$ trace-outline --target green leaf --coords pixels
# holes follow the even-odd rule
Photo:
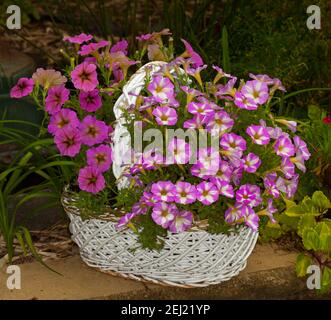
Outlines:
[[[326,291],[330,289],[331,287],[331,268],[325,267],[323,271],[321,282],[321,291]]]
[[[304,214],[306,215],[301,216],[298,223],[298,227],[297,231],[298,235],[302,237],[303,231],[306,228],[314,228],[316,224],[315,216],[311,214]]]
[[[314,206],[320,209],[320,212],[326,211],[327,209],[331,208],[331,203],[329,199],[324,195],[322,191],[315,191],[312,197],[312,201]]]
[[[294,205],[291,206],[286,208],[285,213],[287,216],[292,217],[300,217],[307,212],[299,205],[294,204]]]
[[[305,253],[301,253],[297,256],[296,265],[296,273],[298,277],[302,277],[306,276],[307,272],[307,268],[312,264],[311,258],[304,254]]]
[[[319,249],[320,245],[319,236],[317,232],[312,228],[305,228],[302,233],[302,238],[304,246],[307,250],[313,250],[315,251]]]
[[[331,230],[328,225],[324,222],[320,222],[316,225],[315,229],[319,236],[319,250],[326,251],[328,251],[327,252],[331,250]]]
[[[308,115],[309,119],[314,120],[312,121],[319,120],[321,119],[321,111],[319,107],[315,105],[309,105],[308,108]]]

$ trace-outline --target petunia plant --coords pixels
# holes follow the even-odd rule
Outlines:
[[[294,197],[299,181],[299,175],[305,172],[305,162],[310,156],[306,143],[296,134],[296,122],[273,117],[270,103],[277,91],[286,91],[280,80],[264,75],[249,75],[250,79],[245,81],[225,72],[219,66],[212,66],[215,76],[209,80],[204,74],[208,75],[207,67],[200,56],[187,41],[183,40],[184,52],[174,58],[171,37],[167,47],[164,43],[164,37],[170,35],[169,29],[137,37],[140,49],[132,59],[128,55],[128,44],[125,39],[113,44],[103,40],[95,43],[92,36],[83,34],[73,37],[64,37],[71,47],[64,53],[70,62],[64,76],[53,70],[40,70],[30,79],[21,79],[12,90],[12,97],[18,98],[30,94],[45,112],[48,133],[52,135],[56,146],[62,156],[72,158],[77,165],[77,171],[73,172],[72,189],[79,199],[78,204],[91,214],[104,214],[110,207],[113,215],[117,216],[117,228],[131,227],[137,234],[144,247],[159,248],[162,243],[159,236],[186,231],[195,226],[207,226],[209,232],[225,232],[245,226],[257,232],[261,217],[268,217],[271,223],[275,222],[273,215],[282,205],[283,200]],[[135,99],[135,103],[122,110],[126,127],[134,142],[138,127],[143,137],[150,136],[138,143],[139,148],[133,143],[121,157],[122,176],[118,180],[126,180],[117,191],[111,165],[114,158],[112,141],[115,122],[113,107],[134,67],[142,65],[146,55],[151,60],[164,60],[156,74],[147,69],[144,85],[140,93],[129,92]],[[151,135],[156,139],[151,144]]]

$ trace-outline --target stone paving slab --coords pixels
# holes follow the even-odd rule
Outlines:
[[[307,289],[304,281],[296,277],[294,271],[294,265],[297,253],[285,251],[274,245],[257,245],[248,262],[246,269],[242,271],[240,275],[225,283],[204,288],[192,289],[182,289],[152,285],[103,274],[88,267],[81,261],[79,255],[57,261],[49,261],[48,265],[64,275],[60,276],[52,272],[35,262],[21,265],[22,279],[22,290],[7,290],[6,283],[7,275],[4,266],[0,272],[0,299],[276,299],[321,298],[313,292]],[[331,295],[322,297],[330,300]]]

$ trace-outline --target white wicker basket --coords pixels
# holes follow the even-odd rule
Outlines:
[[[86,264],[101,271],[137,280],[182,287],[202,287],[228,280],[239,273],[246,265],[246,261],[253,249],[259,234],[243,226],[238,232],[227,235],[221,234],[217,235],[211,234],[204,230],[197,228],[178,234],[169,233],[165,240],[164,248],[159,252],[139,248],[136,234],[130,229],[119,230],[115,228],[116,223],[115,219],[94,219],[82,220],[78,208],[75,204],[75,197],[65,191],[62,198],[62,203],[71,221],[70,226],[73,241],[79,246],[81,256]],[[115,176],[119,178],[123,169],[120,165],[122,156],[128,151],[130,139],[127,131],[123,124],[122,110],[135,102],[136,97],[128,93],[138,94],[143,87],[147,67],[152,75],[159,70],[164,62],[153,62],[144,66],[135,73],[123,89],[123,93],[116,102],[114,110],[117,121],[114,133],[114,162],[113,169]],[[125,186],[126,182],[123,178],[119,187]]]

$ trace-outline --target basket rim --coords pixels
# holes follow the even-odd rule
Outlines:
[[[76,205],[77,201],[77,193],[70,189],[70,185],[66,185],[62,193],[61,198],[61,203],[67,215],[72,214],[81,217],[79,213],[79,209]],[[90,220],[95,219],[103,221],[116,223],[119,221],[120,217],[110,212],[115,210],[110,207],[111,206],[106,206],[105,214],[95,216],[93,215],[88,216],[85,220]],[[191,228],[185,231],[186,232],[207,231],[209,226],[208,219],[198,220],[199,221],[194,220]],[[233,225],[233,227],[229,229],[229,233],[238,232],[242,225]],[[122,211],[123,215],[126,212]],[[72,209],[73,207],[77,210]]]

